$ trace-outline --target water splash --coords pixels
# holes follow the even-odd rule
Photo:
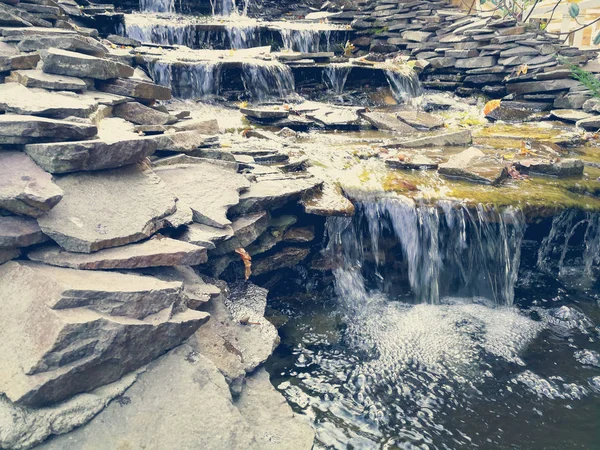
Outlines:
[[[271,98],[286,99],[293,95],[295,91],[295,85],[293,73],[287,65],[274,61],[260,61],[260,63],[256,62],[246,62],[242,64],[242,79],[246,91],[250,93],[253,100],[264,101]]]
[[[408,103],[417,98],[423,96],[423,90],[416,72],[408,67],[404,68],[385,69],[385,74],[395,100],[400,104],[404,103]]]
[[[347,64],[331,64],[324,68],[322,78],[323,76],[323,81],[337,96],[342,94],[348,77],[352,69],[352,66]]]
[[[150,74],[155,83],[165,86],[171,87],[173,96],[185,99],[194,99],[205,98],[211,96],[218,95],[220,91],[221,65],[211,62],[205,62],[187,65],[174,65],[167,62],[158,61],[148,64]]]
[[[307,53],[314,53],[322,51],[330,51],[331,47],[331,40],[332,30],[316,28],[298,28],[290,27],[288,28],[282,28],[280,32],[282,39],[284,49],[292,51]],[[325,42],[323,46],[321,44],[322,38]]]
[[[175,0],[139,0],[139,5],[140,11],[145,12],[162,12],[171,13],[175,11]]]
[[[191,48],[195,48],[196,38],[196,26],[189,24],[167,23],[169,24],[145,22],[138,19],[133,19],[126,16],[125,23],[125,36],[139,41],[145,43],[151,43],[159,45],[183,45]]]
[[[498,210],[480,205],[473,212],[459,204],[441,203],[439,207],[419,205],[404,197],[381,198],[376,201],[361,201],[357,203],[358,216],[344,229],[342,243],[335,253],[344,255],[344,266],[363,268],[370,258],[374,262],[375,272],[379,278],[385,278],[385,273],[398,277],[397,273],[390,273],[390,267],[399,261],[386,261],[386,251],[397,257],[392,247],[399,245],[409,284],[415,300],[421,303],[438,304],[442,295],[459,295],[463,297],[485,296],[498,304],[511,305],[514,299],[514,287],[517,277],[520,260],[520,250],[525,228],[524,216],[519,210],[511,209]],[[389,247],[385,250],[381,248],[382,242]]]
[[[250,7],[251,0],[242,0],[239,6],[235,0],[210,0],[212,11],[212,16],[229,16],[237,14],[240,14],[244,16],[247,16],[249,5]],[[243,3],[243,7],[240,12],[240,7]]]

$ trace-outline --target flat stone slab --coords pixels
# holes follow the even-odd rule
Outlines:
[[[115,381],[127,373],[144,365],[188,338],[210,315],[182,307],[182,283],[166,282],[150,277],[98,271],[79,271],[29,262],[10,262],[0,266],[0,312],[4,323],[0,331],[0,353],[4,367],[0,375],[0,391],[15,404],[39,407],[63,401],[75,395]]]
[[[304,194],[321,186],[324,183],[316,177],[304,175],[295,176],[292,174],[284,174],[268,177],[261,177],[260,181],[253,183],[249,189],[240,196],[239,204],[230,209],[232,214],[240,215],[263,210],[271,210],[282,206],[289,202],[296,201],[300,199]]]
[[[150,138],[137,137],[112,142],[98,139],[86,141],[37,144],[30,144],[25,146],[26,153],[48,172],[59,174],[87,170],[96,170],[116,168],[135,163],[142,160],[156,152],[156,142]]]
[[[531,159],[515,161],[514,166],[519,172],[554,176],[559,177],[569,177],[582,176],[584,171],[584,164],[581,160],[573,158],[568,158],[556,161],[552,161],[541,159]]]
[[[253,276],[263,275],[284,268],[293,268],[306,258],[310,252],[310,248],[302,247],[285,247],[278,252],[260,259],[256,259],[253,261],[252,270]]]
[[[40,53],[43,64],[42,68],[44,72],[55,74],[98,79],[103,80],[118,78],[125,78],[133,76],[134,72],[133,68],[124,64],[110,60],[65,50],[52,48],[47,50],[41,50]]]
[[[41,243],[48,240],[39,227],[36,220],[27,217],[15,216],[0,216],[0,249],[23,247],[27,247],[32,245]]]
[[[415,155],[415,156],[404,159],[403,160],[390,158],[385,160],[385,164],[391,168],[405,170],[436,170],[438,167],[439,161],[436,161],[424,155]]]
[[[206,248],[161,236],[157,236],[144,242],[106,249],[90,254],[75,253],[64,251],[56,246],[49,246],[32,251],[28,255],[29,259],[50,265],[85,270],[122,269],[131,269],[151,267],[185,265],[197,265],[207,262],[207,252]]]
[[[209,163],[197,163],[155,167],[155,172],[166,184],[168,188],[179,200],[192,209],[195,222],[223,229],[232,223],[227,217],[227,213],[230,207],[238,204],[240,192],[251,185],[246,178],[228,169]]]
[[[5,41],[10,42],[21,41],[26,38],[34,36],[54,36],[58,37],[73,36],[78,36],[77,32],[73,30],[58,28],[30,27],[21,28],[17,27],[13,28],[2,28],[2,35],[5,39]]]
[[[12,81],[30,88],[41,88],[50,90],[65,91],[85,91],[88,87],[85,81],[79,78],[62,75],[58,75],[48,74],[39,70],[18,70],[16,71],[12,71],[10,77],[5,81]]]
[[[5,114],[0,116],[0,144],[23,144],[39,142],[56,141],[82,140],[90,138],[97,134],[97,126],[90,124],[84,124],[66,121],[27,115]]]
[[[103,45],[94,39],[88,37],[75,34],[59,35],[41,35],[35,34],[21,39],[17,46],[21,52],[31,52],[53,48],[82,53],[100,57],[104,57],[109,50]],[[59,30],[56,27],[51,30]]]
[[[52,176],[37,165],[26,154],[19,152],[0,151],[0,207],[16,214],[38,217],[49,211],[60,202],[63,196],[63,190],[53,182]]]
[[[159,111],[136,102],[128,102],[115,106],[113,109],[113,115],[138,125],[165,125],[175,123],[178,119],[170,114]]]
[[[245,248],[257,240],[268,228],[270,220],[270,215],[266,212],[263,211],[243,216],[235,219],[232,223],[231,228],[233,233],[233,237],[224,240],[216,244],[217,248],[209,253],[212,255],[224,255],[233,252],[238,248]]]
[[[95,111],[98,106],[98,102],[92,98],[79,95],[71,95],[55,92],[49,92],[44,89],[31,89],[17,83],[6,83],[0,85],[0,110],[10,113],[48,117],[62,119],[70,116],[81,117],[87,117]]]
[[[171,99],[171,90],[170,88],[142,80],[131,78],[125,79],[115,79],[104,82],[98,82],[96,86],[97,89],[103,92],[136,98],[138,99],[155,100],[167,100]]]
[[[390,131],[404,133],[412,133],[416,132],[416,129],[397,118],[394,114],[374,111],[375,112],[367,112],[361,113],[361,116],[371,124],[371,125],[379,130]]]
[[[306,213],[321,216],[353,216],[355,212],[354,204],[344,196],[340,187],[328,182],[324,182],[321,189],[313,190],[307,192],[301,197],[300,204],[303,206]]]
[[[204,224],[195,223],[188,226],[185,232],[178,238],[183,241],[204,247],[210,250],[215,249],[217,245],[221,242],[231,238],[234,234],[233,230],[230,226],[223,228],[212,227]]]
[[[150,236],[163,227],[163,219],[176,212],[175,199],[169,192],[164,184],[144,163],[100,172],[85,172],[67,175],[57,179],[57,183],[64,192],[64,199],[58,206],[38,220],[41,229],[64,249],[71,252],[88,253],[107,248],[120,246],[142,240]]]
[[[576,122],[577,126],[584,129],[588,131],[595,131],[593,132],[600,130],[600,116],[596,115],[597,116],[592,116],[588,118],[580,120]]]
[[[455,146],[461,146],[470,145],[472,142],[472,135],[470,130],[462,130],[461,131],[449,132],[444,132],[412,139],[409,139],[384,145],[385,148],[423,148],[432,147]]]
[[[550,113],[552,117],[563,121],[568,122],[574,123],[580,120],[588,119],[593,116],[583,111],[579,110],[561,109],[563,110],[552,110]]]
[[[275,120],[280,119],[287,118],[290,112],[282,107],[280,108],[274,108],[270,109],[262,108],[240,108],[240,112],[245,115],[252,118],[261,119]]]
[[[408,110],[402,110],[395,113],[398,118],[399,119],[412,127],[422,130],[431,130],[444,127],[444,120],[431,114],[418,111]]]
[[[453,178],[458,178],[477,183],[494,185],[499,183],[508,177],[508,171],[505,164],[500,163],[487,157],[482,151],[474,147],[472,147],[460,153],[451,156],[447,162],[439,165],[438,173]]]

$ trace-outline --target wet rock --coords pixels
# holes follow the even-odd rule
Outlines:
[[[38,53],[32,53],[30,54],[25,54],[6,56],[0,56],[0,70],[5,71],[21,69],[34,69],[37,65],[40,59]]]
[[[122,395],[134,382],[138,375],[136,371],[113,383],[96,389],[90,392],[78,395],[66,401],[56,405],[39,408],[32,408],[16,405],[4,398],[0,398],[0,427],[4,431],[0,436],[0,447],[7,449],[19,449],[30,448],[40,443],[52,435],[62,435],[88,422],[101,411],[114,399]]]
[[[73,30],[69,30],[57,28],[31,27],[14,27],[9,28],[2,28],[1,32],[5,42],[18,42],[31,37],[46,37],[50,36],[55,37],[66,37],[77,36],[77,32]]]
[[[38,217],[51,210],[63,198],[63,190],[52,181],[52,176],[40,168],[26,155],[20,152],[0,151],[0,207],[16,214]]]
[[[82,172],[61,177],[56,183],[64,190],[64,200],[48,213],[38,220],[41,229],[64,249],[72,252],[89,253],[106,248],[115,247],[142,240],[150,236],[163,226],[162,219],[176,212],[175,199],[157,177],[144,163],[100,172]]]
[[[0,217],[0,249],[23,247],[27,247],[32,245],[41,243],[49,239],[43,234],[36,221],[30,218],[17,216]]]
[[[10,262],[0,267],[0,283],[3,301],[0,306],[4,322],[0,335],[0,350],[4,369],[0,375],[0,390],[9,400],[20,405],[41,406],[62,401],[75,395],[115,381],[125,374],[142,366],[185,340],[208,318],[208,314],[189,310],[179,307],[182,300],[180,283],[168,283],[148,277],[105,272],[77,271],[27,262]],[[34,329],[43,340],[31,334]]]
[[[600,112],[600,99],[598,98],[591,98],[587,100],[583,104],[582,108],[585,112],[589,113]]]
[[[470,130],[460,130],[462,131],[444,132],[412,139],[409,139],[384,145],[387,148],[396,148],[400,147],[407,148],[421,148],[430,147],[453,146],[462,146],[472,144],[472,136]]]
[[[394,159],[390,158],[385,160],[386,165],[391,168],[405,170],[436,170],[438,167],[438,161],[435,161],[427,156],[423,155],[415,155],[415,156],[402,159]]]
[[[322,181],[315,177],[302,174],[298,175],[292,174],[284,174],[276,175],[262,177],[258,182],[251,184],[250,188],[240,196],[240,202],[230,210],[232,214],[239,215],[262,210],[271,210],[282,206],[289,202],[300,199],[307,192],[317,188],[322,185]]]
[[[26,153],[48,172],[57,174],[88,170],[95,170],[116,168],[138,162],[153,154],[156,149],[156,144],[152,139],[141,137],[112,141],[98,140],[37,144],[30,144],[25,147]]]
[[[336,107],[323,107],[315,111],[306,113],[306,116],[310,119],[315,121],[323,127],[337,129],[354,129],[360,126],[360,119],[359,112],[364,111],[364,108]]]
[[[209,163],[190,164],[158,167],[154,171],[166,184],[169,190],[175,194],[183,203],[192,209],[194,221],[210,226],[221,228],[228,226],[231,222],[227,217],[227,213],[230,207],[238,204],[240,197],[240,191],[248,188],[250,184],[245,177],[225,168]]]
[[[264,120],[275,120],[279,119],[288,118],[289,112],[282,107],[280,108],[240,108],[240,112],[248,117],[253,118]]]
[[[534,102],[516,101],[502,101],[500,106],[494,109],[486,115],[486,118],[493,120],[499,120],[507,122],[521,122],[530,120],[540,115],[539,113],[545,110],[549,110],[552,106],[550,104]]]
[[[587,119],[591,117],[590,114],[581,111],[565,109],[559,110],[552,110],[550,115],[554,118],[567,122],[578,122],[576,121]]]
[[[10,248],[4,249],[0,248],[0,265],[5,263],[10,260],[18,258],[21,254],[21,253],[20,249],[16,248]]]
[[[480,56],[480,57],[461,59],[457,60],[455,66],[458,69],[472,69],[479,68],[490,67],[494,66],[497,62],[496,58],[491,56]]]
[[[64,35],[61,33],[60,35],[48,36],[41,34],[33,34],[21,39],[17,46],[21,52],[31,52],[53,48],[58,49],[86,54],[99,57],[103,57],[108,53],[108,49],[94,39],[80,35],[70,34]]]
[[[588,131],[596,131],[600,130],[600,116],[593,116],[586,119],[583,119],[576,122],[577,126],[584,129]]]
[[[6,81],[12,81],[30,88],[41,88],[50,90],[65,91],[83,91],[87,89],[87,84],[82,79],[60,75],[47,74],[39,70],[16,70],[18,71],[13,71]]]
[[[141,125],[163,125],[175,123],[178,119],[171,115],[146,106],[136,102],[128,102],[115,106],[113,109],[113,115],[133,123]]]
[[[72,122],[26,115],[5,114],[0,116],[0,144],[24,144],[37,142],[79,140],[87,139],[96,135],[97,131],[96,126],[89,124],[81,124]]]
[[[429,114],[413,110],[396,111],[396,116],[402,121],[406,123],[412,127],[416,129],[423,130],[430,130],[440,128],[444,126],[444,121],[440,118],[436,116]]]
[[[314,226],[308,226],[304,227],[292,228],[285,232],[283,239],[284,242],[297,243],[307,243],[312,242],[315,238],[315,233]]]
[[[522,173],[530,173],[555,176],[558,177],[564,177],[579,176],[583,175],[584,168],[584,164],[582,160],[571,158],[552,161],[540,159],[532,159],[516,161],[514,165],[517,170]]]
[[[491,159],[485,156],[484,152],[474,147],[472,147],[462,152],[451,156],[447,162],[439,165],[438,172],[443,175],[453,178],[459,178],[478,183],[496,185],[508,177],[508,172],[506,166]]]
[[[178,131],[193,131],[199,134],[208,135],[214,135],[220,133],[220,128],[217,119],[193,119],[179,122],[174,124],[172,128]]]
[[[558,79],[556,80],[530,81],[531,82],[511,83],[507,84],[507,89],[508,93],[520,94],[543,93],[554,91],[568,90],[573,87],[580,85],[579,81],[571,79]]]
[[[98,103],[95,99],[78,95],[62,93],[52,93],[42,89],[30,89],[18,83],[8,83],[0,85],[0,110],[10,113],[48,117],[55,118],[66,118],[71,116],[78,117],[87,117],[97,109]]]
[[[381,112],[365,112],[360,115],[369,122],[374,127],[380,130],[391,131],[403,133],[412,133],[416,131],[413,127],[398,119],[394,114]]]
[[[320,190],[313,190],[304,194],[300,201],[306,213],[321,216],[352,216],[355,212],[355,208],[352,202],[344,196],[340,187],[329,182],[325,182]]]
[[[310,252],[310,248],[285,247],[275,254],[253,261],[252,270],[254,276],[264,275],[265,274],[277,270],[285,268],[293,268],[306,258]]]
[[[133,68],[122,63],[70,51],[53,48],[40,51],[43,64],[42,68],[44,72],[60,75],[91,78],[105,80],[115,78],[122,78],[131,77],[134,72]]]
[[[231,225],[231,229],[233,233],[233,237],[226,239],[221,242],[216,244],[217,248],[209,253],[212,255],[222,255],[233,252],[237,248],[245,248],[258,239],[268,228],[270,220],[270,215],[264,211],[251,214],[245,215],[234,220]]]
[[[119,46],[124,46],[137,47],[141,46],[141,42],[134,39],[133,39],[123,36],[111,34],[106,37],[107,40],[112,43]]]
[[[99,82],[96,84],[96,88],[101,91],[113,94],[131,97],[139,99],[150,100],[167,100],[171,99],[171,92],[170,88],[141,80],[130,78],[122,79],[114,79],[107,82]]]
[[[230,226],[223,228],[219,228],[197,223],[189,225],[182,235],[179,238],[180,240],[204,247],[210,250],[214,250],[218,244],[233,237],[233,230]]]
[[[132,269],[149,267],[187,265],[197,265],[207,262],[206,248],[160,236],[156,236],[146,241],[102,250],[89,254],[74,253],[65,251],[56,246],[48,246],[37,249],[28,254],[29,259],[50,265],[85,270],[126,269]]]

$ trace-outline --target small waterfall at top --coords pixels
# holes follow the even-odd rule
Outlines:
[[[395,100],[399,103],[407,103],[414,99],[423,95],[423,91],[417,73],[412,69],[407,67],[406,69],[387,69],[385,72],[387,80]]]
[[[353,220],[345,218],[328,218],[327,226],[330,239],[330,249],[336,257],[341,257],[341,263],[336,275],[338,288],[342,293],[355,288],[347,284],[350,279],[352,284],[364,284],[363,277],[369,281],[379,285],[391,282],[405,275],[416,302],[436,304],[444,296],[485,297],[500,305],[509,305],[513,303],[515,286],[520,262],[520,249],[526,225],[522,212],[512,209],[498,210],[480,205],[473,211],[462,206],[444,202],[437,206],[416,205],[412,200],[397,198],[385,198],[374,201],[362,201],[358,203],[357,215]]]
[[[228,16],[241,13],[244,16],[246,16],[250,2],[250,0],[241,0],[243,3],[243,8],[241,12],[239,9],[239,5],[236,4],[236,0],[210,0],[212,9],[212,16]]]
[[[342,94],[348,77],[352,69],[352,66],[347,64],[331,64],[323,69],[323,81],[337,96]]]
[[[173,23],[166,24],[156,23],[148,23],[136,20],[136,17],[128,17],[126,20],[125,35],[130,38],[137,40],[144,43],[151,43],[159,45],[183,45],[194,49],[195,43],[196,30],[194,25]]]
[[[537,266],[543,272],[565,276],[570,274],[587,277],[594,277],[593,268],[600,263],[600,213],[583,212],[576,210],[565,210],[553,218],[550,234],[543,239],[538,252]]]
[[[309,28],[281,28],[280,33],[282,38],[284,49],[294,51],[305,53],[313,53],[323,51],[330,51],[331,30],[321,30],[317,28],[313,29]],[[323,34],[326,41],[325,47],[321,49],[321,38]]]
[[[159,61],[148,64],[151,76],[155,83],[162,85],[171,87],[173,96],[186,99],[194,99],[208,97],[212,95],[218,95],[220,90],[220,74],[221,65],[210,62],[200,63],[191,65],[181,66],[177,66]]]
[[[139,7],[141,12],[154,12],[171,13],[175,11],[175,0],[139,0]]]
[[[295,92],[295,86],[294,77],[290,67],[281,63],[273,61],[263,61],[259,64],[247,62],[242,64],[242,79],[247,92],[251,92],[251,97],[255,100],[264,101],[270,98],[284,99],[289,97]]]

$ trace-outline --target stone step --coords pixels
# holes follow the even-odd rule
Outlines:
[[[88,139],[94,137],[97,133],[97,126],[90,124],[85,124],[26,115],[4,114],[0,116],[0,144],[25,144],[39,142],[65,141],[72,140],[74,141]]]

